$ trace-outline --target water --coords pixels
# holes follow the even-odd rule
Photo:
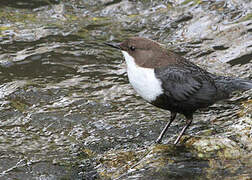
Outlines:
[[[138,35],[151,38],[163,43],[177,52],[184,55],[213,73],[233,75],[241,77],[251,78],[251,41],[249,10],[245,5],[250,2],[242,1],[237,5],[228,0],[223,13],[218,7],[224,0],[213,3],[193,1],[186,1],[167,3],[159,1],[153,2],[149,1],[141,2],[113,1],[109,2],[81,1],[70,2],[44,1],[37,3],[30,1],[29,6],[24,2],[7,2],[1,6],[0,21],[0,175],[0,179],[111,179],[143,178],[174,179],[188,177],[188,179],[243,177],[251,177],[251,99],[251,92],[239,93],[226,103],[222,102],[195,114],[195,120],[178,147],[168,144],[173,142],[185,123],[183,116],[178,116],[164,138],[164,145],[153,144],[169,118],[169,112],[158,109],[144,102],[129,85],[122,55],[102,43],[112,40],[119,42],[130,35]],[[231,17],[235,10],[238,18],[219,20],[223,17]],[[199,20],[200,15],[204,15],[204,24],[194,23]],[[199,35],[197,29],[204,26],[204,34]],[[241,28],[230,32],[233,26]],[[232,66],[222,62],[231,62]],[[214,29],[219,24],[219,29]],[[244,62],[242,57],[246,57]]]

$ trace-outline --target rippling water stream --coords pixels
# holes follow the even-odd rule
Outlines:
[[[169,112],[158,109],[144,102],[129,85],[122,54],[102,44],[107,41],[120,41],[129,36],[134,35],[148,37],[163,43],[168,47],[194,61],[214,73],[232,75],[251,79],[252,60],[251,9],[251,2],[245,0],[240,2],[228,1],[154,1],[46,1],[12,1],[0,2],[0,179],[114,179],[119,177],[123,179],[132,178],[182,179],[225,178],[252,178],[251,100],[251,92],[239,93],[226,103],[222,102],[195,114],[195,119],[181,145],[174,147],[168,143],[173,142],[184,124],[184,116],[179,116],[164,138],[164,145],[153,145],[154,141],[170,116]]]

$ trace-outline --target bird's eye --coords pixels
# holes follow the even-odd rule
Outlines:
[[[130,50],[133,51],[135,50],[135,47],[134,46],[130,46]]]

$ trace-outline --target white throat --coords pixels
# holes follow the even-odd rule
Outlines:
[[[127,67],[127,72],[129,80],[129,81],[137,93],[143,98],[149,102],[150,102],[156,99],[156,97],[163,93],[163,91],[161,85],[161,81],[155,77],[154,69],[150,68],[144,68],[139,66],[135,63],[134,58],[125,51],[122,51],[123,54],[126,61]]]

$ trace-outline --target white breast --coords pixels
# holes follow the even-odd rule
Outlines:
[[[133,57],[129,55],[126,51],[122,51],[123,54],[126,61],[127,67],[127,72],[129,80],[129,81],[133,87],[140,96],[146,100],[150,102],[156,99],[156,97],[163,93],[163,91],[161,87],[161,81],[155,77],[154,69],[148,68],[144,68],[137,65],[134,61]]]

